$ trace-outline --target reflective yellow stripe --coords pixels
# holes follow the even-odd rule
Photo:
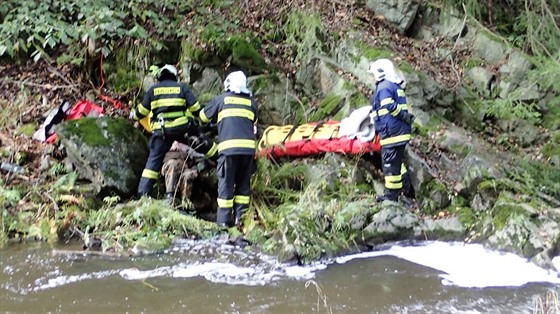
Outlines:
[[[221,151],[232,148],[248,148],[255,149],[256,145],[256,144],[255,140],[237,139],[233,139],[235,140],[229,140],[222,142],[218,144],[218,151]]]
[[[142,177],[150,179],[157,179],[159,175],[159,173],[155,171],[148,169],[144,169],[142,173]]]
[[[165,128],[171,128],[187,124],[188,122],[188,118],[186,117],[181,117],[171,121],[165,121],[164,124]],[[151,126],[153,130],[160,129],[161,129],[161,125],[159,121],[154,121],[156,122],[152,122]]]
[[[227,199],[221,199],[219,198],[217,199],[218,207],[223,208],[229,208],[233,207],[234,201],[233,199],[225,200]]]
[[[158,87],[160,88],[155,88],[153,91],[153,93],[156,97],[156,95],[171,94],[179,94],[180,92],[180,87]]]
[[[198,101],[195,104],[188,108],[189,111],[191,112],[195,112],[201,109],[201,106]]]
[[[380,101],[380,106],[385,106],[394,102],[395,101],[391,98],[385,98]]]
[[[402,180],[402,175],[388,175],[386,176],[385,177],[385,181],[388,182],[397,182]]]
[[[232,117],[243,117],[248,119],[252,121],[254,120],[254,113],[247,109],[231,108],[229,109],[225,109],[219,112],[217,122],[219,123],[223,118]]]
[[[409,134],[405,134],[393,137],[392,137],[385,139],[380,140],[380,145],[382,146],[384,145],[397,143],[409,140],[411,139],[411,135]]]
[[[213,157],[216,153],[218,149],[218,146],[214,143],[212,143],[212,147],[210,149],[205,155],[206,159],[207,158]]]
[[[185,112],[181,111],[175,111],[173,112],[166,112],[158,114],[158,119],[159,117],[168,118],[174,118],[183,117],[185,116]]]
[[[402,163],[401,166],[401,176],[405,174],[406,172],[407,174],[407,169],[404,163]]]
[[[401,111],[401,107],[399,106],[397,106],[397,107],[391,114],[396,117]]]
[[[229,96],[224,98],[224,104],[233,104],[251,106],[252,104],[252,103],[250,99],[238,97],[233,97]]]
[[[404,90],[400,89],[397,89],[397,95],[400,97],[405,97],[405,93]]]
[[[150,112],[150,110],[149,110],[142,105],[143,104],[138,104],[137,108],[139,113],[143,116],[147,116]]]
[[[375,115],[373,116],[377,116],[379,117],[387,114],[390,112],[386,109],[381,109],[376,112],[376,111],[371,112]]]
[[[249,204],[250,200],[250,198],[249,196],[239,195],[235,195],[234,199],[234,203],[239,204]]]
[[[385,182],[385,187],[389,189],[402,189],[403,185],[403,183],[401,182],[396,183],[390,182]]]
[[[395,175],[389,176],[385,176],[385,187],[389,189],[401,189],[403,186],[402,179],[402,175]]]
[[[177,98],[170,98],[168,99],[163,99],[155,100],[151,102],[151,106],[152,110],[162,107],[184,106],[185,106],[186,102],[185,99]]]
[[[377,111],[379,112],[374,111],[371,113],[375,116],[379,116],[378,117],[385,115],[389,113],[388,109],[384,108],[381,109]],[[399,110],[408,110],[408,105],[406,104],[400,104],[397,108],[392,114],[395,116],[401,111]],[[397,114],[393,113],[396,112],[397,112]]]
[[[203,110],[201,112],[200,110],[199,116],[200,120],[204,123],[206,123],[210,122],[210,120],[205,114]]]

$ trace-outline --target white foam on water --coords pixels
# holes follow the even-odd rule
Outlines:
[[[141,270],[137,268],[130,268],[95,272],[78,275],[64,275],[60,272],[51,272],[37,280],[23,292],[43,290],[91,279],[102,279],[112,275],[118,275],[126,280],[139,280],[156,277],[185,278],[202,277],[211,282],[233,285],[245,285],[252,286],[265,285],[283,279],[308,280],[314,278],[317,272],[328,268],[328,264],[337,263],[342,264],[355,259],[375,258],[382,256],[392,256],[443,272],[440,276],[444,285],[481,288],[488,287],[519,286],[532,282],[560,284],[560,257],[553,258],[553,264],[558,272],[543,269],[514,254],[491,251],[478,244],[449,243],[445,242],[427,242],[422,246],[394,246],[386,250],[361,253],[340,257],[325,263],[316,263],[304,266],[297,266],[278,263],[275,259],[265,256],[247,256],[252,258],[250,262],[245,258],[240,258],[233,254],[225,262],[209,261],[185,262],[174,265],[158,267],[154,269]]]
[[[552,259],[552,263],[553,265],[560,274],[560,256],[557,256]]]
[[[136,280],[163,276],[181,278],[203,277],[212,282],[217,283],[225,283],[235,285],[247,285],[251,286],[267,284],[280,278],[307,279],[313,278],[315,271],[328,267],[322,263],[315,266],[287,266],[279,264],[274,267],[257,267],[241,267],[230,263],[212,262],[191,264],[184,263],[169,267],[162,267],[150,270],[141,271],[135,268],[125,269],[119,272],[119,275],[126,280]]]
[[[512,253],[502,253],[488,250],[479,244],[471,244],[435,242],[420,246],[411,246],[407,247],[395,246],[387,250],[363,253],[347,256],[336,259],[336,263],[344,263],[356,258],[368,258],[386,255],[393,256],[446,273],[440,276],[444,285],[454,285],[464,287],[475,287],[480,288],[489,287],[520,286],[532,282],[544,282],[560,284],[560,274],[543,269]]]
[[[73,283],[91,279],[99,279],[107,277],[117,273],[117,271],[99,271],[101,272],[85,273],[87,274],[69,276],[63,275],[48,279],[42,278],[38,279],[35,281],[37,285],[30,290],[33,291],[39,291],[53,288]],[[40,283],[45,280],[47,281],[44,283]]]

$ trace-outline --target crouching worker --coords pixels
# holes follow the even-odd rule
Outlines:
[[[218,179],[218,195],[217,224],[223,227],[228,227],[232,225],[232,214],[236,227],[241,228],[243,213],[247,210],[250,200],[250,182],[255,166],[255,155],[256,143],[255,126],[258,111],[257,104],[253,98],[251,92],[247,87],[247,80],[245,74],[239,70],[228,75],[224,82],[225,92],[210,101],[200,113],[200,118],[203,123],[213,122],[217,123],[218,133],[218,162],[216,171]]]
[[[158,82],[149,88],[141,103],[131,112],[130,119],[139,120],[151,114],[150,123],[152,134],[149,144],[150,148],[150,153],[141,177],[137,192],[138,196],[149,196],[161,170],[165,156],[175,141],[191,146],[196,151],[202,154],[208,159],[216,158],[217,147],[214,142],[199,131],[195,117],[201,109],[197,99],[185,84],[178,82],[178,71],[173,65],[165,65],[158,72],[156,77]],[[196,137],[196,143],[193,142],[192,137]]]
[[[198,170],[196,167],[195,162],[188,152],[189,147],[186,145],[178,142],[174,142],[169,152],[165,155],[163,165],[161,172],[165,179],[165,185],[166,191],[165,200],[172,204],[178,199],[191,199],[193,181],[198,177]]]

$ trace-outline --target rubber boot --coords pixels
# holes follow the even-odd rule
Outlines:
[[[376,200],[377,202],[381,202],[387,200],[393,201],[396,202],[398,201],[399,195],[401,190],[400,189],[396,190],[390,189],[385,189],[385,194],[382,196],[376,196]]]
[[[166,193],[164,200],[167,204],[174,205],[174,193],[172,192],[168,193]]]
[[[216,223],[221,227],[230,227],[231,225],[231,215],[232,209],[230,208],[218,208],[217,211],[217,216]]]

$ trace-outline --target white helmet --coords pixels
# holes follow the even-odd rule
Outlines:
[[[168,64],[167,64],[160,68],[158,75],[158,80],[162,75],[164,71],[166,71],[171,74],[175,76],[176,80],[178,77],[178,71],[176,67],[172,65]]]
[[[224,89],[231,92],[236,93],[242,93],[251,95],[251,91],[247,87],[247,79],[245,75],[242,71],[236,71],[229,74],[226,78],[224,82]]]
[[[393,63],[390,60],[386,59],[378,59],[370,64],[370,69],[369,67],[368,73],[369,73],[373,74],[377,82],[385,79],[389,76],[396,76]]]

